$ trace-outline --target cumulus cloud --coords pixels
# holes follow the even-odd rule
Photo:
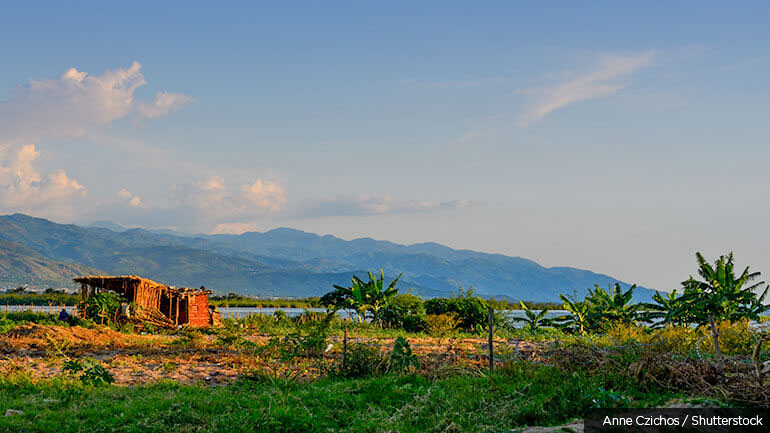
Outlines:
[[[383,196],[365,195],[357,195],[355,196],[338,196],[319,201],[301,209],[299,213],[301,217],[338,216],[358,216],[424,212],[442,209],[458,209],[468,207],[478,202],[471,200],[459,200],[437,203],[425,201],[397,200],[388,195]]]
[[[599,57],[595,67],[590,72],[572,76],[562,83],[549,87],[534,89],[521,89],[519,93],[530,95],[531,100],[528,108],[517,119],[517,126],[526,126],[538,121],[553,111],[573,103],[613,94],[627,86],[627,83],[616,81],[652,64],[655,52],[647,51],[641,53],[604,55]]]
[[[250,221],[257,217],[278,212],[282,210],[286,201],[286,191],[278,182],[260,179],[250,183],[241,184],[238,189],[230,188],[222,176],[213,176],[208,179],[181,183],[173,185],[171,197],[174,203],[174,213],[179,216],[179,221],[187,221],[188,225],[197,230],[211,230],[212,225],[223,221],[234,222]]]
[[[40,155],[37,145],[42,141],[67,140],[84,136],[92,128],[107,125],[116,120],[130,116],[153,118],[167,114],[192,100],[187,95],[159,92],[151,103],[134,99],[135,90],[147,83],[139,63],[135,62],[129,67],[106,71],[99,75],[91,75],[72,67],[57,78],[30,80],[28,84],[18,86],[9,100],[0,102],[0,212],[32,212],[42,216],[72,218],[78,209],[85,208],[75,200],[86,196],[86,188],[60,169],[41,174],[34,164]],[[141,207],[141,199],[132,196],[128,203]]]
[[[241,197],[255,206],[259,208],[263,208],[272,211],[279,211],[286,201],[285,191],[279,183],[267,181],[258,180],[250,184],[241,185]]]
[[[141,208],[146,208],[147,206],[142,200],[139,196],[136,196],[124,188],[118,192],[119,197],[123,199],[129,206]]]
[[[47,174],[42,174],[35,168],[34,163],[40,155],[34,144],[28,144],[23,146],[0,149],[0,202],[5,210],[45,213],[53,217],[69,217],[78,205],[77,199],[87,196],[86,188],[75,180],[70,178],[63,170],[57,170]]]

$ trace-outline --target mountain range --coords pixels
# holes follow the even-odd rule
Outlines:
[[[398,287],[426,297],[445,296],[462,287],[471,287],[481,296],[516,300],[557,301],[559,293],[581,294],[596,284],[605,287],[616,282],[627,288],[626,283],[606,275],[569,267],[544,267],[529,259],[465,250],[457,250],[435,243],[404,245],[366,238],[347,241],[331,235],[322,236],[288,228],[279,228],[264,233],[250,232],[239,235],[191,235],[141,229],[126,229],[116,224],[103,221],[88,227],[58,223],[21,214],[0,216],[0,288],[19,285],[63,287],[72,286],[71,278],[83,274],[135,274],[174,286],[198,287],[202,285],[216,292],[266,296],[319,296],[332,289],[334,284],[347,285],[354,274],[364,278],[367,272],[382,269],[390,279],[403,272]],[[638,299],[648,300],[653,291],[641,287],[635,292]]]

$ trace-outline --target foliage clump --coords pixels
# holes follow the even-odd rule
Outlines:
[[[458,327],[467,331],[474,331],[479,327],[484,327],[488,321],[489,307],[487,301],[475,295],[472,288],[466,291],[461,288],[458,294],[449,298],[433,298],[425,301],[425,310],[428,315],[435,315],[450,314],[455,316],[459,321]]]
[[[68,360],[64,362],[63,371],[70,373],[79,373],[79,378],[84,384],[88,384],[96,386],[108,385],[114,383],[114,378],[112,374],[103,367],[99,361],[89,357],[85,357],[77,360]]]

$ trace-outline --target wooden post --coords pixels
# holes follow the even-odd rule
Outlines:
[[[343,358],[342,360],[343,368],[346,366],[347,348],[348,331],[347,333],[348,325],[348,318],[344,318],[344,327],[343,348]]]
[[[490,374],[493,373],[494,367],[494,361],[493,338],[493,307],[489,306],[489,323],[488,327],[489,331],[488,335],[489,355],[489,368]]]

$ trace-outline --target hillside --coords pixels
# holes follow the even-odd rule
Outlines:
[[[556,301],[559,293],[583,292],[597,283],[603,286],[620,281],[609,276],[575,268],[563,267],[546,268],[528,259],[454,249],[435,243],[404,245],[364,238],[348,241],[329,235],[321,236],[292,229],[281,228],[262,233],[251,232],[240,235],[215,235],[179,236],[140,229],[127,229],[101,221],[96,228],[58,224],[48,220],[16,214],[0,217],[0,239],[26,247],[15,252],[19,259],[33,254],[71,265],[83,265],[114,274],[138,274],[176,286],[204,286],[219,292],[235,292],[260,295],[303,296],[322,295],[335,284],[347,284],[353,274],[361,275],[382,268],[391,278],[403,272],[400,287],[404,290],[411,287],[415,293],[427,296],[445,295],[458,288],[472,286],[480,295],[539,301]],[[21,263],[9,266],[9,272],[25,275]],[[639,299],[648,299],[652,291],[639,289]]]
[[[80,265],[60,262],[43,256],[26,247],[13,242],[0,240],[0,287],[18,287],[26,284],[32,287],[42,287],[49,288],[70,287],[75,276],[92,273],[100,273],[95,269]]]

